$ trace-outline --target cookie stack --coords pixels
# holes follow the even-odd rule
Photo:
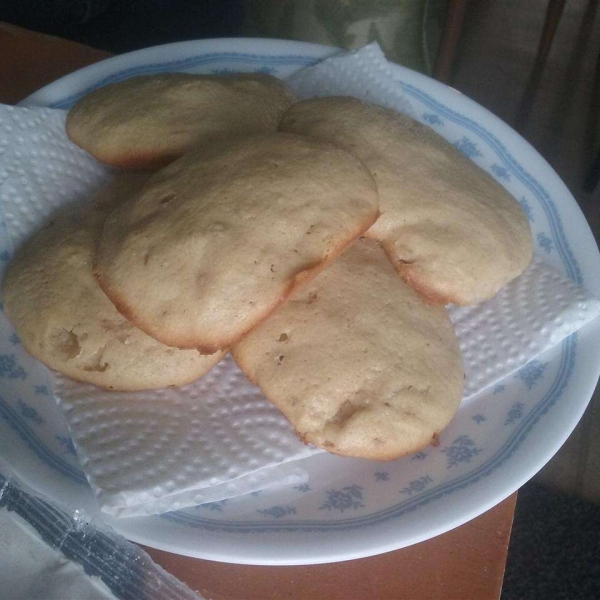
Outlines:
[[[182,385],[200,378],[230,350],[241,369],[287,417],[301,439],[337,454],[383,460],[409,454],[433,442],[455,414],[462,396],[463,370],[459,346],[444,304],[472,304],[489,298],[526,268],[532,256],[531,232],[520,206],[498,183],[432,130],[394,111],[342,96],[296,102],[281,82],[269,76],[164,74],[135,78],[90,92],[69,111],[66,128],[70,139],[99,160],[122,171],[84,205],[57,214],[16,256],[3,281],[4,308],[29,352],[51,368],[76,379],[109,389],[130,391]]]

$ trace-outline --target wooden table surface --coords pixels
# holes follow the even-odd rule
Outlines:
[[[145,548],[157,563],[206,597],[215,600],[338,600],[497,600],[500,595],[516,499],[514,495],[469,523],[438,537],[407,548],[373,557],[333,564],[290,567],[268,567],[233,565],[188,558],[149,548]],[[0,23],[0,103],[14,104],[39,88],[70,72],[110,56],[107,52]]]

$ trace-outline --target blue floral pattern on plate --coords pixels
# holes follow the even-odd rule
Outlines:
[[[520,402],[516,402],[511,408],[508,412],[505,420],[504,425],[511,425],[523,417],[524,404]]]
[[[401,494],[405,494],[411,496],[416,493],[422,492],[423,490],[427,488],[430,483],[433,483],[433,479],[429,475],[425,475],[415,480],[409,482],[408,486],[404,488],[400,491]]]
[[[342,512],[349,509],[356,509],[364,507],[363,500],[363,488],[356,484],[351,486],[347,486],[339,490],[329,490],[326,492],[327,498],[320,507],[321,510],[325,509],[330,510],[338,510]]]
[[[455,439],[452,444],[442,449],[442,450],[447,456],[448,461],[447,464],[448,469],[465,462],[470,462],[472,458],[481,452],[481,449],[477,447],[474,441],[467,435],[462,435]]]
[[[22,416],[29,421],[37,425],[41,425],[45,423],[44,417],[41,417],[37,410],[26,403],[22,400],[18,398],[17,403],[20,410]]]
[[[437,125],[442,126],[443,122],[437,114],[433,113],[423,113],[421,119],[426,123],[431,126],[435,126]]]
[[[523,210],[529,221],[530,222],[534,222],[534,217],[532,208],[530,203],[525,197],[521,197],[519,201],[520,204]]]
[[[273,517],[277,519],[288,516],[296,514],[296,508],[292,506],[283,506],[278,505],[265,509],[258,509],[257,512],[264,516],[268,516]]]
[[[491,167],[491,172],[497,176],[498,178],[506,181],[510,181],[510,174],[507,168],[501,165],[494,163]]]
[[[415,460],[419,461],[423,460],[427,457],[427,453],[420,451],[411,456],[411,460]]]
[[[467,137],[463,136],[459,141],[455,142],[455,147],[468,157],[472,159],[482,156],[482,152],[478,149],[477,144]]]
[[[548,255],[553,249],[554,245],[551,238],[544,232],[539,232],[537,235],[537,240],[539,247],[543,249]]]
[[[27,376],[27,373],[21,365],[17,361],[15,354],[0,354],[0,379],[8,378],[9,379],[20,379],[24,380]]]
[[[295,486],[294,485],[294,489],[302,493],[305,493],[311,491],[311,489],[308,483],[305,483]]]
[[[548,363],[543,363],[538,360],[533,360],[518,371],[515,377],[519,379],[524,383],[528,390],[531,390],[539,381],[544,375]]]

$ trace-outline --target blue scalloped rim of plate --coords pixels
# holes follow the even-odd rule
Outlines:
[[[469,472],[378,512],[357,517],[334,520],[252,521],[231,521],[210,519],[179,512],[166,513],[159,517],[190,527],[198,527],[213,531],[254,532],[273,531],[327,531],[361,528],[401,516],[431,502],[474,484],[505,463],[523,442],[539,420],[557,402],[570,379],[574,367],[577,344],[577,334],[573,334],[562,342],[559,368],[552,385],[493,456]],[[493,151],[502,165],[499,172],[510,173],[529,189],[542,208],[550,226],[551,240],[569,277],[579,284],[583,284],[583,276],[565,233],[556,205],[547,191],[510,153],[504,145],[489,131],[470,118],[450,108],[411,83],[396,79],[404,92],[432,110],[431,119],[443,117],[466,129]],[[68,108],[82,96],[99,87],[137,75],[186,69],[228,61],[264,67],[268,65],[271,73],[279,66],[309,66],[321,60],[300,55],[266,55],[232,52],[208,53],[170,62],[148,64],[122,70],[78,93],[53,102],[49,106],[53,108]],[[41,440],[14,409],[0,395],[0,415],[44,463],[77,483],[86,484],[84,474],[57,455]],[[542,239],[539,246],[544,247]]]

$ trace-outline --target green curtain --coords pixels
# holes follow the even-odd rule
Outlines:
[[[377,41],[389,59],[430,75],[441,32],[446,6],[445,0],[249,0],[247,31],[249,35],[300,40],[347,48],[358,48],[372,41]]]

